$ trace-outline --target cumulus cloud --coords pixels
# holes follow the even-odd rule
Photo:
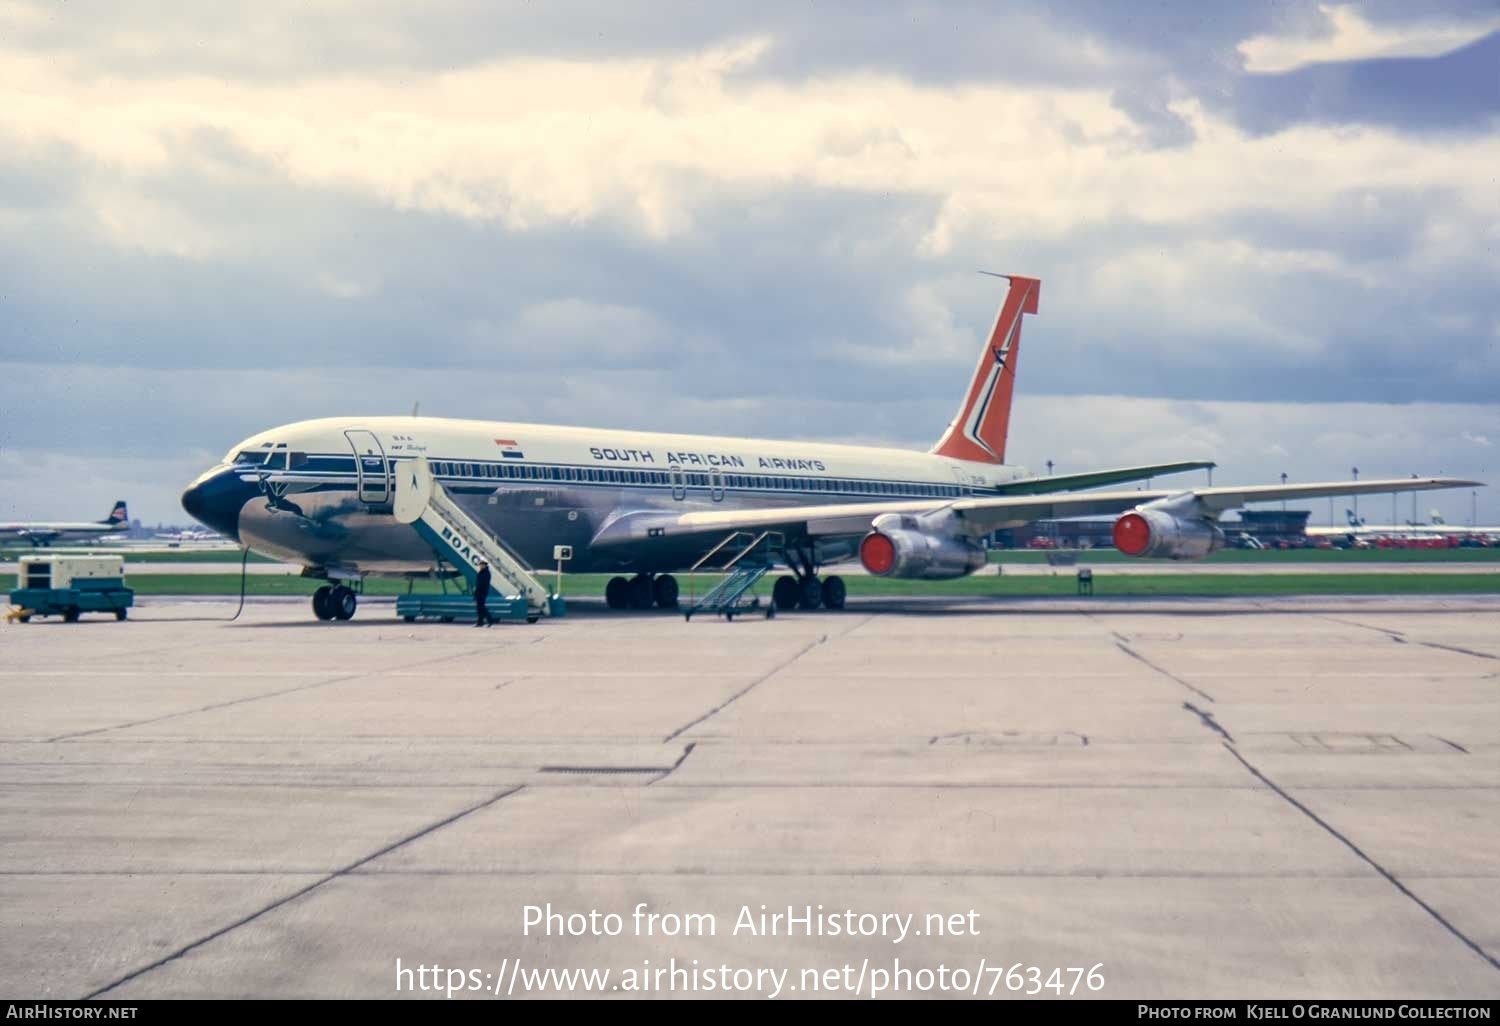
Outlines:
[[[26,412],[0,423],[0,449],[30,467],[57,449],[215,450],[290,414],[426,411],[565,422],[587,413],[624,426],[924,443],[941,430],[994,312],[1000,290],[979,269],[1043,277],[1042,315],[1026,329],[1020,387],[1026,397],[1119,395],[1172,413],[1158,427],[1232,462],[1250,443],[1216,403],[1292,417],[1297,404],[1481,407],[1500,391],[1499,137],[1486,117],[1494,86],[1461,89],[1490,14],[1443,4],[1419,19],[1397,6],[1230,8],[1205,19],[1198,4],[1022,4],[1001,14],[986,4],[911,2],[894,11],[857,3],[610,8],[580,34],[575,9],[456,3],[415,13],[407,5],[269,4],[228,14],[134,4],[29,5],[11,2],[0,54],[0,357]],[[1125,462],[1136,445],[1108,415],[1058,461]],[[1464,427],[1416,431],[1438,450],[1481,451],[1498,430],[1479,416]],[[1453,108],[1436,138],[1412,96]],[[478,397],[447,394],[456,367],[488,390]],[[1305,431],[1270,443],[1300,454]]]
[[[1280,73],[1318,62],[1344,62],[1374,58],[1439,56],[1469,44],[1500,28],[1500,17],[1493,10],[1464,18],[1438,11],[1428,20],[1394,24],[1376,24],[1368,20],[1355,3],[1319,4],[1318,9],[1324,22],[1315,33],[1258,34],[1242,41],[1237,49],[1245,58],[1245,70],[1258,73]]]

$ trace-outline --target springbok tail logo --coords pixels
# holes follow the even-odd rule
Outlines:
[[[1012,402],[1023,314],[1037,314],[1040,280],[1018,276],[1004,276],[1010,280],[1010,289],[998,315],[958,414],[932,451],[936,454],[976,462],[1003,463]]]
[[[128,516],[127,505],[124,500],[119,500],[114,505],[109,515],[102,523],[111,525],[128,523]]]

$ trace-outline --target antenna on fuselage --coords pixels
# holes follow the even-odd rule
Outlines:
[[[413,418],[417,417],[420,405],[420,401],[414,402],[411,414]]]

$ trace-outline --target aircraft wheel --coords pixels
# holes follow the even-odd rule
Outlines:
[[[622,610],[629,607],[629,590],[630,584],[628,580],[621,576],[616,576],[609,581],[605,590],[605,596],[607,604],[610,609]]]
[[[324,585],[315,590],[311,600],[313,610],[318,620],[325,621],[333,619],[333,612],[331,606],[331,596],[334,589],[330,586]]]
[[[122,608],[115,611],[115,617],[117,621],[123,621],[127,619],[127,610]]]
[[[348,620],[352,618],[357,608],[357,595],[350,589],[342,585],[333,589],[329,604],[335,618],[342,620]]]
[[[22,623],[29,623],[32,618],[30,614],[21,615],[18,619]]]
[[[799,589],[799,607],[806,610],[814,610],[820,607],[823,597],[823,591],[822,584],[816,576],[809,576],[800,582]]]
[[[417,618],[416,616],[412,615],[408,615],[403,617],[404,622],[409,623],[415,623]]]
[[[773,587],[772,597],[774,607],[780,610],[788,610],[797,608],[800,597],[800,589],[796,579],[789,576],[777,577]]]
[[[657,607],[664,609],[674,609],[678,608],[679,592],[679,585],[672,575],[661,575],[655,578],[652,587],[654,601]]]
[[[650,609],[653,602],[653,582],[650,575],[640,574],[628,581],[628,600],[630,608],[638,610]]]
[[[825,608],[831,610],[842,610],[845,606],[847,588],[841,577],[831,576],[824,579],[822,589],[822,601]]]
[[[70,607],[64,611],[63,616],[65,622],[74,623],[78,621],[80,617],[80,610],[76,607]]]

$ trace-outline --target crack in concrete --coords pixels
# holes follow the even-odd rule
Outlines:
[[[1200,709],[1188,702],[1184,702],[1182,707],[1198,716],[1203,724],[1216,732],[1229,742],[1235,742],[1233,738],[1226,729],[1219,725],[1211,714]]]
[[[1238,752],[1234,745],[1226,743],[1224,747],[1248,772],[1310,820],[1342,844],[1452,935],[1493,968],[1500,972],[1500,961],[1460,930],[1451,922],[1402,883],[1399,879],[1346,836],[1270,779]]]
[[[365,671],[319,681],[315,681],[280,690],[252,695],[130,722],[100,727],[46,738],[44,743],[56,743],[154,723],[158,723],[177,718],[300,692],[371,676],[377,676],[386,671]],[[409,670],[488,651],[486,647],[451,654],[400,667],[401,670]]]
[[[1129,656],[1137,660],[1159,674],[1200,696],[1209,702],[1216,702],[1212,695],[1178,677],[1169,671],[1159,666],[1121,642],[1117,642],[1116,647]]]
[[[180,958],[187,954],[308,894],[330,882],[354,871],[387,854],[424,837],[469,815],[487,808],[522,790],[523,786],[514,786],[497,793],[477,804],[468,807],[385,846],[237,920],[184,945],[171,953],[126,974],[84,996],[81,1000],[95,1000],[108,992]]]
[[[667,735],[662,741],[670,742],[688,730],[705,722],[767,680],[793,664],[814,648],[829,641],[831,636],[824,634],[806,645],[794,655],[754,680],[721,703],[695,719]],[[850,626],[839,634],[835,636],[833,640],[841,639],[869,622],[875,617],[872,616]]]
[[[1418,641],[1420,645],[1427,647],[1490,660],[1500,660],[1500,656],[1492,654],[1434,642]]]

